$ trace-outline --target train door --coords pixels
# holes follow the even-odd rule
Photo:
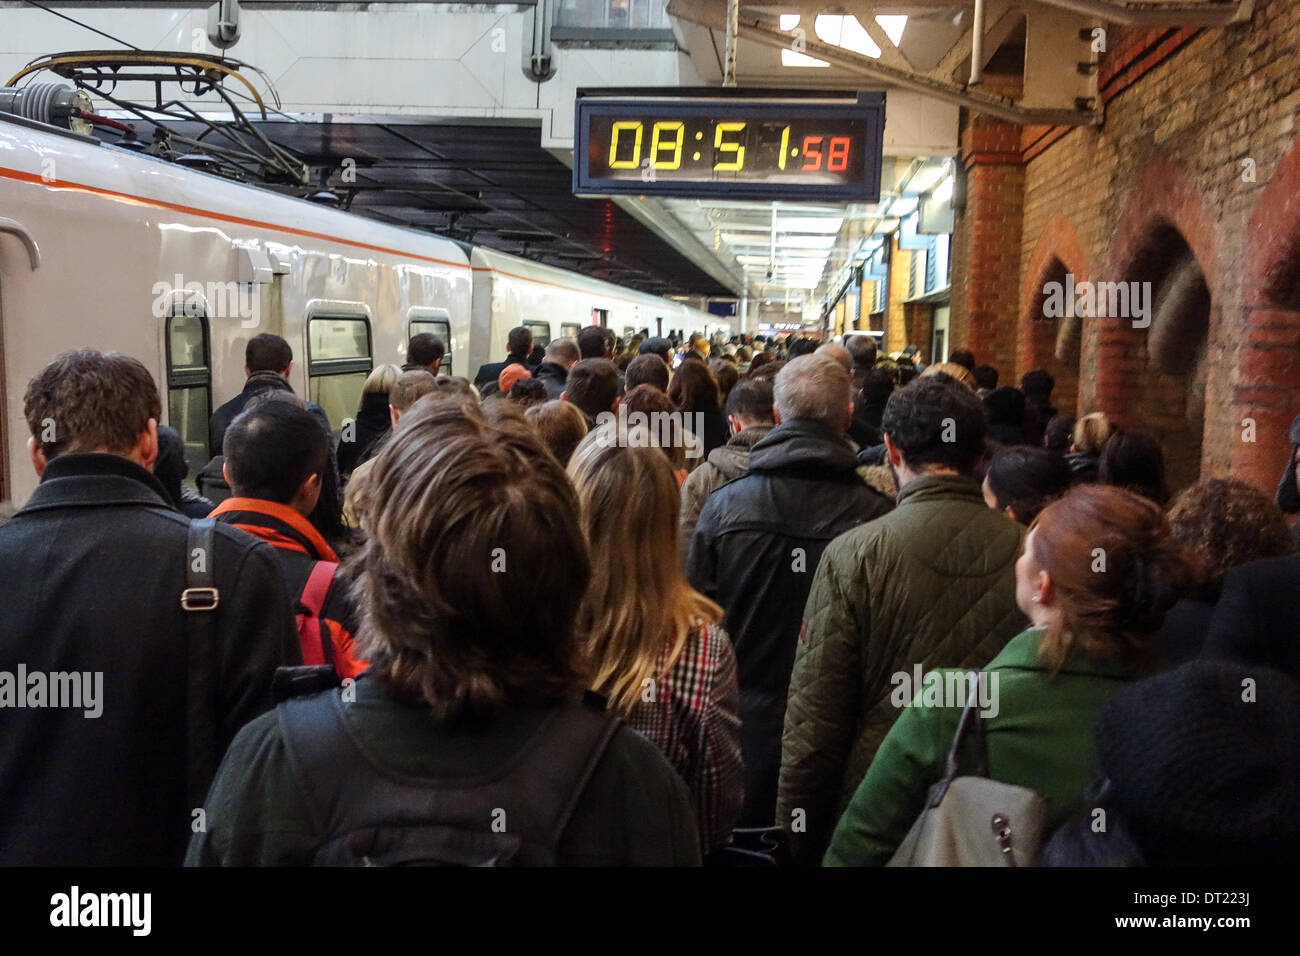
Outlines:
[[[373,341],[369,318],[364,312],[312,311],[308,317],[308,366],[309,398],[324,409],[337,439],[345,420],[354,419],[359,408],[363,385],[373,366]]]
[[[450,315],[445,309],[411,308],[408,313],[409,320],[408,327],[407,342],[416,335],[426,333],[432,334],[441,340],[445,348],[444,356],[439,368],[439,374],[454,375],[453,343],[451,336]]]
[[[196,477],[210,459],[208,422],[211,414],[212,377],[208,320],[204,309],[195,307],[192,300],[190,305],[174,302],[166,321],[165,340],[165,373],[167,392],[168,424],[179,433],[190,478]]]
[[[0,272],[0,503],[7,502],[13,498],[10,481],[10,464],[9,459],[7,390],[5,378],[5,351],[3,285],[2,269]],[[0,265],[5,260],[0,255]]]
[[[14,219],[0,218],[0,239],[6,235],[16,238],[24,248],[25,255],[16,254],[12,244],[0,243],[0,502],[10,501],[14,498],[13,469],[18,463],[11,461],[9,443],[9,411],[6,348],[7,333],[4,318],[4,265],[15,264],[15,271],[21,274],[27,271],[35,271],[41,266],[41,255],[36,243],[23,225]]]

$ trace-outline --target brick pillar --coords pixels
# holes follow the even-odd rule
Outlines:
[[[1020,126],[976,114],[962,133],[961,155],[966,172],[966,207],[955,224],[950,337],[950,348],[971,348],[978,363],[994,365],[1005,376],[1012,376],[1016,367],[1016,336],[1019,308],[1019,281],[1024,184]]]
[[[889,268],[888,289],[886,308],[886,331],[884,347],[887,353],[900,352],[908,343],[906,334],[904,301],[907,297],[909,290],[911,252],[899,248],[896,232],[891,238],[891,256]]]
[[[920,350],[920,358],[928,364],[932,361],[930,354],[932,336],[934,307],[931,303],[916,302],[905,305],[905,334],[908,345],[916,345]]]
[[[1290,423],[1297,413],[1295,384],[1300,381],[1300,311],[1274,306],[1256,306],[1248,309],[1248,333],[1240,353],[1240,382],[1232,390],[1233,405],[1231,474],[1271,491],[1286,462]],[[1255,422],[1254,442],[1242,441],[1246,430],[1242,423],[1247,420]]]

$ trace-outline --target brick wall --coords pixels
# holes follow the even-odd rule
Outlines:
[[[954,236],[952,338],[1002,369],[1004,377],[1042,363],[1049,343],[1060,330],[1035,326],[1032,314],[1045,274],[1055,259],[1094,281],[1119,281],[1142,273],[1152,236],[1172,226],[1195,255],[1211,295],[1204,375],[1204,424],[1195,408],[1201,389],[1195,374],[1171,375],[1156,370],[1147,348],[1149,333],[1125,321],[1083,319],[1077,376],[1079,412],[1103,407],[1125,422],[1161,432],[1179,484],[1202,474],[1236,473],[1272,491],[1287,455],[1287,425],[1300,410],[1300,154],[1300,2],[1261,0],[1251,25],[1195,32],[1112,29],[1099,74],[1106,115],[1101,129],[1022,129],[1017,144],[1007,142],[1007,124],[975,117],[963,132],[963,156],[968,167],[967,204]],[[1245,418],[1255,422],[1255,443],[1243,441]],[[1244,159],[1253,160],[1254,183],[1243,179]]]

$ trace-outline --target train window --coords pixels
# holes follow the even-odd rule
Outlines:
[[[434,335],[440,339],[446,350],[442,361],[439,367],[439,374],[453,375],[453,360],[451,348],[450,323],[448,319],[436,318],[412,318],[409,324],[409,338],[413,338],[417,335],[426,333]]]
[[[532,334],[533,348],[545,348],[549,343],[551,338],[550,333],[550,326],[548,322],[538,321],[525,321],[524,326],[530,330]]]
[[[593,307],[592,314],[592,325],[603,327],[608,326],[608,310]]]
[[[337,435],[345,419],[354,419],[358,410],[362,387],[373,365],[371,335],[368,319],[363,316],[317,314],[308,319],[308,365],[310,400],[322,407]]]
[[[204,315],[177,311],[168,317],[166,332],[166,359],[168,422],[180,435],[190,477],[196,476],[208,462],[210,455],[208,444],[208,422],[211,410],[211,375],[207,321]]]
[[[563,323],[560,327],[562,337],[574,338],[575,340],[582,327],[579,323]]]

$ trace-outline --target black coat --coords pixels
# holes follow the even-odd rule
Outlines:
[[[742,745],[746,778],[746,802],[742,823],[770,826],[774,813],[787,691],[805,604],[822,551],[837,535],[892,510],[889,499],[864,483],[856,471],[856,456],[845,438],[819,422],[795,420],[776,427],[751,450],[746,474],[717,488],[705,502],[690,544],[687,571],[691,585],[724,607],[724,625],[735,647],[739,670]]]
[[[65,454],[52,460],[28,503],[0,532],[0,580],[8,585],[0,610],[0,672],[85,672],[102,675],[101,716],[90,718],[80,708],[5,709],[0,758],[0,865],[169,866],[181,863],[191,831],[191,806],[186,799],[186,704],[188,616],[180,604],[190,558],[187,548],[188,520],[165,504],[163,490],[150,473],[125,458],[104,454]],[[233,528],[217,526],[209,562],[220,596],[213,629],[217,744],[222,753],[242,725],[271,706],[270,687],[275,667],[300,661],[291,605],[272,548]]]
[[[567,370],[564,366],[554,362],[543,361],[533,374],[534,378],[542,382],[546,389],[548,400],[558,400],[565,390],[567,379]]]
[[[1254,561],[1232,569],[1227,575],[1203,651],[1205,657],[1227,659],[1248,665],[1264,665],[1300,678],[1300,554]]]
[[[345,478],[349,476],[356,466],[374,455],[391,431],[391,419],[387,393],[372,393],[363,395],[360,407],[354,423],[354,430],[350,436],[345,432],[341,435],[337,455],[339,473]],[[351,441],[343,440],[350,437]]]
[[[705,461],[710,453],[715,449],[725,446],[730,438],[730,430],[725,416],[716,405],[698,405],[686,411],[691,417],[686,420],[686,427],[703,442],[703,448],[700,455],[687,461],[698,463]],[[702,426],[700,433],[696,433],[697,423],[696,414],[703,415],[699,422]]]
[[[510,356],[504,362],[483,364],[478,371],[473,382],[476,387],[481,387],[489,382],[496,383],[502,371],[510,364],[519,364],[527,366],[525,357]]]

